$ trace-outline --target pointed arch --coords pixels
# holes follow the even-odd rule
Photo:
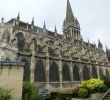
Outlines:
[[[92,77],[94,78],[98,78],[97,74],[97,70],[94,65],[92,68]]]
[[[24,36],[22,32],[18,32],[20,33],[17,33],[17,37],[18,45],[17,43],[18,49],[23,49],[23,48],[25,44],[25,40]]]
[[[49,72],[49,81],[52,82],[59,82],[59,73],[58,64],[57,66],[56,62],[54,62],[50,65]]]
[[[40,60],[37,60],[35,68],[35,73],[34,78],[35,82],[45,82],[46,80],[45,75],[46,77],[45,73],[45,69],[44,64],[42,60],[43,59],[38,59]]]
[[[29,81],[30,79],[30,69],[28,61],[24,58],[25,59],[23,59],[20,61],[25,63],[24,70],[23,81]]]
[[[76,81],[80,81],[80,78],[79,69],[77,65],[74,65],[73,70],[73,80]]]
[[[85,65],[83,68],[83,80],[87,80],[90,79],[89,70],[87,66]]]
[[[65,81],[71,81],[70,72],[69,66],[66,64],[68,63],[64,63],[62,69],[62,80]]]

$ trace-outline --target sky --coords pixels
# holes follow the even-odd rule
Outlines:
[[[4,21],[7,21],[13,18],[17,17],[18,12],[20,12],[20,20],[24,21],[25,22],[31,23],[32,17],[34,17],[35,23],[35,25],[42,27],[43,27],[44,20],[46,22],[46,26],[48,30],[54,31],[55,24],[57,27],[58,33],[62,34],[62,26],[64,19],[66,15],[66,6],[67,0],[0,0],[0,18],[4,17]],[[98,42],[98,39],[100,39],[103,44],[104,48],[106,44],[107,45],[109,49],[110,47],[110,25],[110,0],[70,0],[71,5],[74,15],[75,16],[76,16],[79,21],[81,28],[81,33],[83,37],[84,41],[88,41],[88,38],[91,43]]]

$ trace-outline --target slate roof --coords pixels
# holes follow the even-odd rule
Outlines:
[[[44,29],[38,26],[34,26],[36,36],[37,35],[42,35],[43,37],[44,33]],[[55,35],[55,33],[49,30],[45,30],[47,31],[46,34],[47,32],[47,36],[52,37],[56,36]],[[27,27],[27,23],[22,21],[20,21],[20,27],[23,27],[25,30]],[[14,18],[13,18],[6,23],[8,24],[13,24],[16,19]],[[58,38],[62,38],[62,35],[61,34],[57,34]],[[28,29],[32,28],[31,27],[31,24],[28,24]]]

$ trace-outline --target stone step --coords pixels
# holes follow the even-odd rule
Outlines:
[[[106,100],[110,100],[110,96],[108,95],[103,99]]]
[[[104,99],[105,100],[110,100],[110,92],[109,95],[108,93]]]
[[[110,97],[105,97],[105,99],[110,99]]]
[[[107,95],[107,97],[110,97],[110,95]]]

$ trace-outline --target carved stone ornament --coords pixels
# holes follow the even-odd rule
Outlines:
[[[10,34],[6,31],[5,31],[2,38],[2,42],[8,43],[10,39]]]

